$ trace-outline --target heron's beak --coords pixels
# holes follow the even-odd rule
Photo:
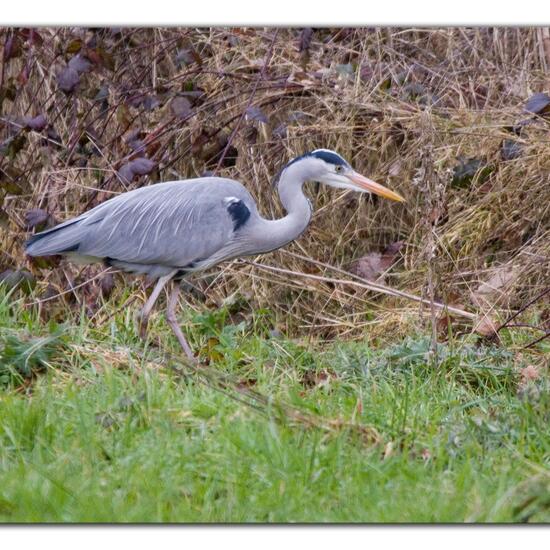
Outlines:
[[[400,202],[405,202],[405,199],[397,193],[392,191],[385,187],[356,172],[351,173],[345,176],[358,187],[363,190],[370,192],[388,199]]]

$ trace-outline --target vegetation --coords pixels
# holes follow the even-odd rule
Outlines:
[[[0,29],[3,60],[0,84],[0,521],[217,521],[470,522],[550,521],[550,397],[548,371],[550,224],[549,84],[550,54],[547,29],[130,29]],[[161,181],[213,173],[245,181],[267,217],[282,214],[270,184],[283,162],[317,146],[336,149],[360,170],[408,198],[404,205],[309,187],[316,211],[307,234],[280,252],[227,264],[187,286],[181,321],[200,360],[198,368],[184,363],[161,312],[152,316],[148,343],[138,339],[133,317],[145,297],[148,283],[98,266],[81,267],[52,258],[29,261],[22,248],[27,235],[85,210],[121,191]]]

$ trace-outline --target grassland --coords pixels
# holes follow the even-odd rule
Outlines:
[[[205,374],[191,374],[177,359],[177,344],[159,318],[147,349],[136,336],[131,311],[120,312],[98,331],[84,314],[73,323],[43,325],[32,311],[4,299],[0,308],[3,389],[0,404],[0,520],[14,522],[475,522],[549,521],[550,396],[546,379],[526,379],[512,353],[462,340],[439,348],[439,366],[429,364],[429,339],[418,335],[384,349],[374,349],[366,341],[325,344],[318,342],[301,343],[280,337],[267,338],[262,316],[249,323],[232,324],[224,311],[188,317],[192,342],[202,350]],[[269,396],[269,404],[255,408],[250,391]],[[231,384],[219,385],[213,372],[230,380]],[[33,379],[20,376],[32,368]]]

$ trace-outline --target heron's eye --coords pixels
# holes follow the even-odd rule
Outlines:
[[[343,170],[343,166],[339,165],[335,166],[335,172],[337,173],[341,173]]]

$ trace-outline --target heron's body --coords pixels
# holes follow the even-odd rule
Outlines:
[[[27,248],[28,254],[42,256],[62,253],[74,261],[85,262],[103,261],[115,267],[156,278],[177,270],[180,277],[188,272],[199,271],[233,257],[260,253],[278,248],[297,237],[308,225],[311,213],[308,203],[300,215],[291,216],[292,226],[288,228],[283,218],[284,231],[280,231],[281,220],[267,220],[261,217],[252,197],[240,182],[224,178],[208,177],[159,184],[124,193],[99,205],[91,210],[48,231],[43,232],[30,239]],[[266,235],[266,240],[258,239],[258,235]]]
[[[143,311],[146,318],[163,285],[170,279],[179,279],[190,273],[206,269],[228,259],[267,252],[281,247],[298,237],[308,226],[312,212],[311,204],[302,191],[303,182],[310,180],[319,180],[333,186],[374,192],[395,200],[403,200],[400,196],[354,172],[344,159],[332,151],[318,150],[293,160],[282,171],[276,188],[287,215],[279,220],[267,220],[259,214],[255,201],[243,185],[236,181],[223,178],[209,177],[162,183],[124,193],[103,203],[79,216],[32,237],[26,244],[26,252],[32,256],[64,255],[75,261],[94,262],[101,261],[118,268],[160,279]],[[190,353],[182,334],[175,327],[175,315],[171,323],[187,354]]]

